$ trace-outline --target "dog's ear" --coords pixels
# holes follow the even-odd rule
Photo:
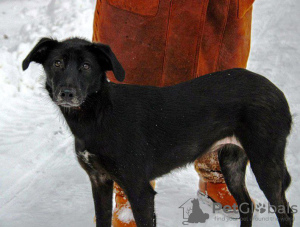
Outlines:
[[[103,55],[105,56],[106,64],[105,66],[102,65],[106,71],[113,71],[114,74],[116,79],[121,82],[125,79],[125,71],[120,63],[117,59],[115,55],[112,51],[110,47],[107,45],[106,45],[99,43],[93,43],[92,46],[92,50],[96,55],[96,56],[98,59],[103,61]]]
[[[50,49],[54,47],[54,46],[58,44],[58,41],[53,39],[47,38],[42,38],[31,51],[24,60],[22,64],[22,69],[25,70],[29,67],[30,62],[34,61],[34,62],[42,64],[45,61]]]

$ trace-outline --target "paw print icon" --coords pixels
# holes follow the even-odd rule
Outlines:
[[[264,213],[266,210],[266,205],[261,203],[257,204],[257,205],[255,209],[256,211],[260,213]]]

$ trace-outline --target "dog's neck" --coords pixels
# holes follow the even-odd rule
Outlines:
[[[109,87],[107,83],[102,85],[100,90],[89,95],[87,97],[81,106],[73,108],[68,108],[60,106],[59,107],[62,113],[72,132],[75,136],[79,136],[83,133],[85,133],[81,131],[81,125],[91,125],[91,130],[96,127],[101,128],[100,126],[103,124],[103,117],[105,112],[110,111],[111,107],[111,102],[109,92]],[[46,88],[48,91],[51,98],[52,94],[51,87],[46,84]]]

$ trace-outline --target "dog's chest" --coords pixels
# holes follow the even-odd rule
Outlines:
[[[92,169],[93,169],[95,168],[94,164],[95,166],[95,155],[90,153],[89,151],[85,150],[81,151],[76,151],[77,156],[81,161]]]
[[[76,151],[76,152],[79,162],[81,165],[87,172],[93,181],[95,181],[95,183],[102,183],[111,178],[110,174],[103,166],[101,161],[97,155],[91,153],[87,150],[82,150],[84,151]]]

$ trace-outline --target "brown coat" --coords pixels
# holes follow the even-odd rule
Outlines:
[[[94,21],[94,28],[93,41],[109,44],[126,71],[125,83],[132,84],[163,86],[172,85],[206,74],[221,70],[238,67],[245,68],[247,64],[250,48],[252,9],[253,0],[97,0]],[[225,183],[218,161],[217,152],[209,152],[202,157],[195,161],[195,168],[199,175],[206,181],[214,183]],[[117,82],[110,72],[107,77],[113,82]],[[232,203],[236,202],[231,195]]]
[[[198,76],[225,69],[237,67],[245,68],[249,54],[250,45],[252,6],[253,0],[98,0],[95,13],[93,40],[109,44],[126,71],[125,83],[160,86],[171,85],[191,79]],[[108,76],[111,81],[117,82],[110,73]]]

